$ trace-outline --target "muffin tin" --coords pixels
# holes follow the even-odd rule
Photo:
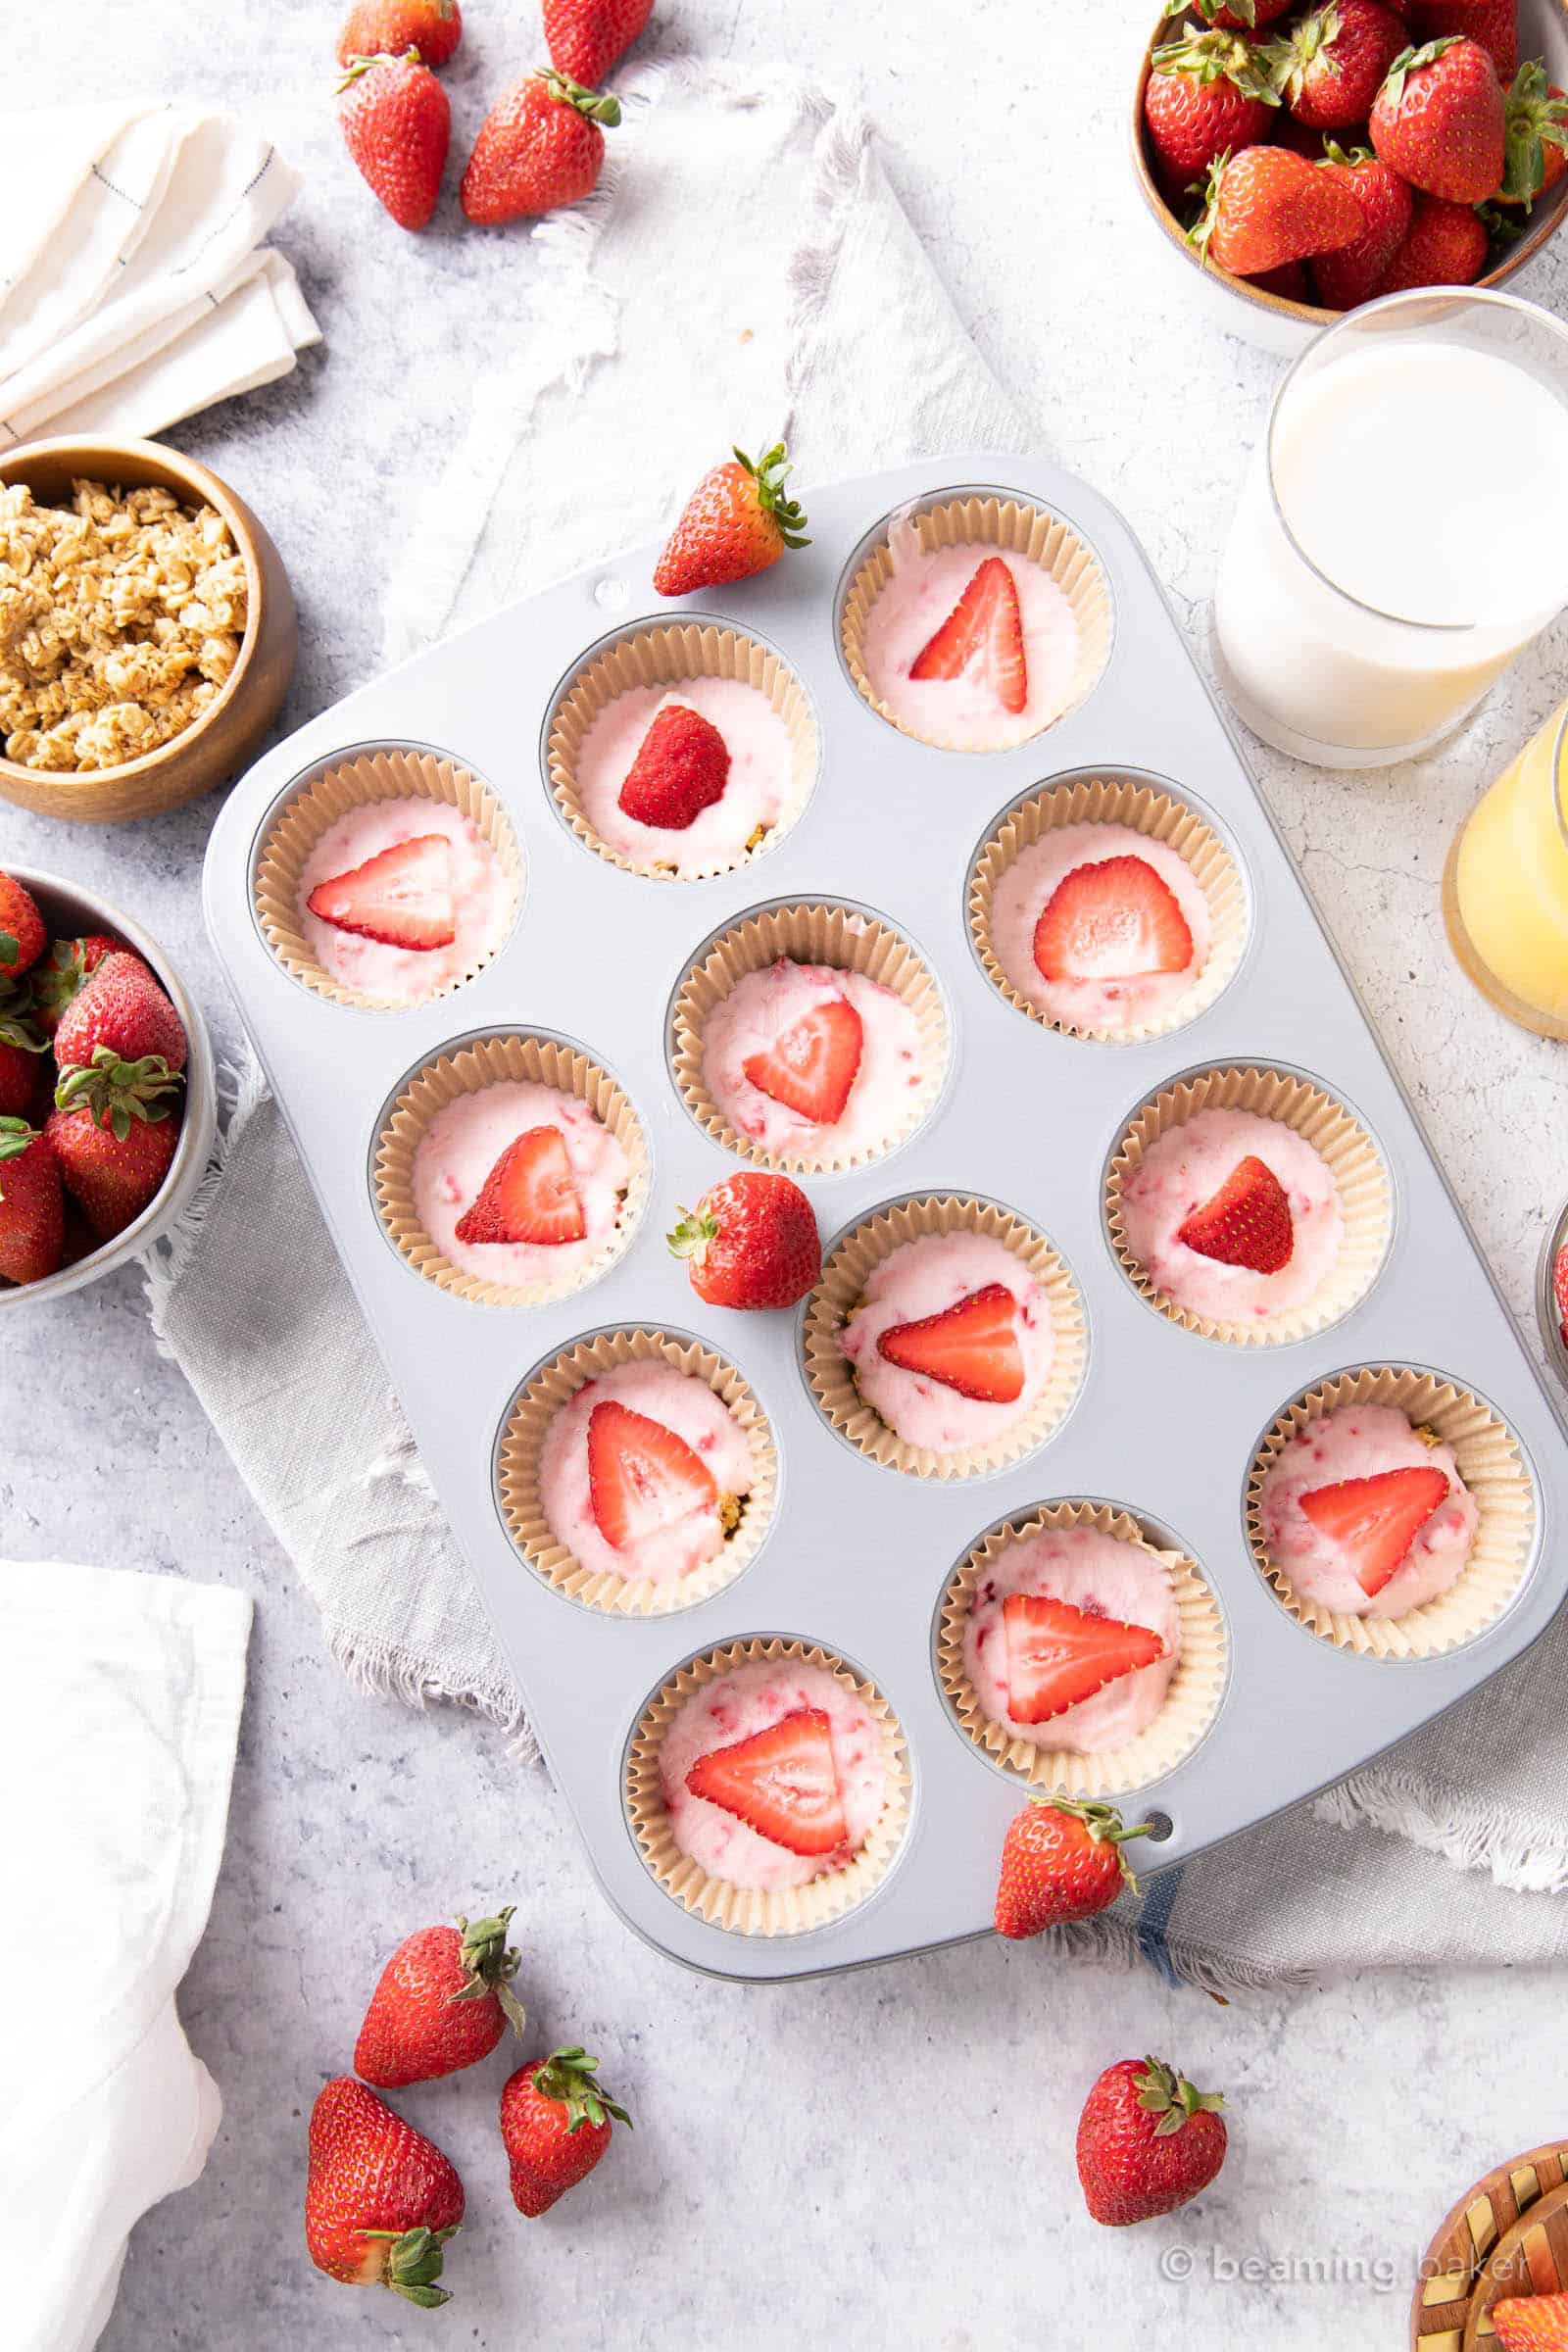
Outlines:
[[[761,577],[670,611],[652,592],[653,544],[512,608],[357,693],[272,751],[235,787],[215,826],[204,884],[209,927],[419,1446],[610,1901],[646,1939],[687,1965],[727,1977],[771,1981],[864,1963],[986,1931],[1003,1833],[1025,1785],[962,1730],[938,1680],[943,1598],[957,1562],[996,1525],[1066,1501],[1128,1512],[1156,1548],[1186,1555],[1217,1601],[1225,1635],[1224,1688],[1198,1745],[1137,1798],[1170,1825],[1140,1870],[1181,1861],[1340,1778],[1474,1690],[1541,1635],[1562,1598],[1568,1554],[1550,1540],[1568,1494],[1566,1434],[1143,557],[1122,518],[1083,483],[1044,461],[967,453],[811,492],[811,543]],[[739,1314],[703,1306],[660,1238],[707,1186],[743,1164],[701,1130],[673,1076],[672,1008],[705,945],[761,906],[860,905],[908,942],[942,989],[952,1044],[947,1087],[900,1148],[844,1173],[806,1176],[826,1248],[888,1203],[954,1197],[988,1201],[1048,1241],[1082,1296],[1088,1345],[1076,1398],[1037,1449],[984,1476],[929,1479],[878,1463],[831,1429],[809,1392],[803,1350],[807,1314]],[[1298,1396],[1348,1370],[1388,1365],[1423,1369],[1486,1399],[1509,1429],[1531,1487],[1532,1514],[1523,1575],[1494,1621],[1459,1646],[1412,1659],[1353,1655],[1296,1623],[1253,1560],[1245,1521],[1249,1475],[1263,1436]],[[658,1882],[628,1824],[627,1764],[649,1704],[689,1659],[773,1637],[821,1648],[883,1694],[901,1729],[908,1765],[907,1825],[865,1900],[799,1933],[752,1934],[690,1911]],[[1287,1345],[1232,1347],[1153,1313],[1116,1261],[1104,1219],[1104,1174],[1139,1108],[1180,1076],[1251,1064],[1302,1075],[1345,1105],[1376,1144],[1393,1190],[1390,1241],[1375,1279],[1336,1321]],[[529,1565],[503,1517],[497,1455],[514,1401],[542,1365],[604,1331],[693,1339],[734,1368],[766,1417],[778,1462],[769,1527],[741,1571],[689,1608],[653,1614],[589,1607]],[[385,1116],[423,1066],[487,1036],[520,1033],[580,1051],[626,1091],[648,1149],[648,1197],[629,1246],[588,1286],[529,1307],[462,1297],[421,1276],[392,1244],[375,1202],[375,1170]],[[1049,785],[1100,779],[1151,787],[1189,803],[1234,858],[1246,887],[1249,936],[1230,983],[1184,1027],[1125,1045],[1057,1033],[1006,1001],[985,970],[968,923],[976,861],[1011,808]],[[781,657],[811,701],[821,771],[798,818],[756,864],[690,884],[636,875],[592,853],[552,802],[545,750],[553,716],[615,615],[614,637],[677,620],[728,626]],[[845,586],[887,517],[906,506],[990,494],[1021,498],[1065,519],[1102,567],[1113,619],[1104,670],[1080,704],[1039,738],[1004,753],[943,752],[900,733],[862,700],[842,658],[838,622]],[[390,1012],[331,1002],[291,977],[266,938],[254,905],[258,851],[288,798],[332,760],[390,745],[462,762],[497,794],[519,840],[526,879],[516,926],[477,976],[436,1002]]]

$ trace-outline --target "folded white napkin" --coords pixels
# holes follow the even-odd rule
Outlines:
[[[225,112],[183,105],[129,101],[32,111],[0,117],[0,448],[46,434],[97,431],[150,435],[215,402],[289,372],[297,351],[320,337],[286,259],[262,241],[298,189],[299,177],[262,135]]]
[[[174,2008],[174,1993],[206,1923],[222,1845],[243,1689],[251,1601],[242,1593],[167,1577],[47,1563],[0,1561],[7,1637],[8,1691],[0,1717],[0,1785],[7,1792],[6,1860],[0,1890],[0,2255],[7,2352],[88,2352],[109,2318],[131,2226],[151,2204],[199,2176],[222,2113],[216,2083],[188,2047]]]

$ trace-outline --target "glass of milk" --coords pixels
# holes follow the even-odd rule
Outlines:
[[[1322,766],[1383,766],[1427,751],[1467,715],[1498,674],[1568,602],[1568,326],[1539,308],[1497,290],[1424,289],[1388,297],[1349,314],[1316,337],[1280,385],[1264,440],[1254,453],[1220,566],[1212,617],[1217,677],[1240,716],[1265,742]]]

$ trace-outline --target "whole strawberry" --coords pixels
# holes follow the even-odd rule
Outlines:
[[[645,29],[652,12],[653,0],[543,0],[543,26],[550,59],[559,72],[591,89],[597,86]]]
[[[509,2025],[520,2035],[526,2018],[511,1986],[519,1957],[505,1941],[514,1905],[493,1916],[421,1930],[404,1939],[386,1963],[369,2002],[355,2047],[354,2068],[362,2080],[384,2088],[434,2079],[475,2064],[497,2046]]]
[[[1490,2322],[1502,2352],[1563,2352],[1568,2345],[1568,2291],[1546,2292],[1502,2298],[1491,2307]]]
[[[16,1116],[27,1112],[32,1104],[46,1047],[33,1004],[29,988],[0,980],[0,1116]]]
[[[57,938],[28,977],[33,1021],[44,1036],[53,1036],[63,1014],[109,953],[131,953],[122,941],[110,935],[90,934],[72,938]]]
[[[131,1064],[118,1062],[107,1048],[100,1048],[93,1065],[65,1072],[57,1085],[57,1107],[47,1116],[44,1131],[66,1185],[100,1240],[113,1238],[135,1219],[161,1189],[177,1150],[179,1127],[177,1079],[163,1073],[160,1059]]]
[[[1079,2121],[1076,2151],[1079,2176],[1091,2218],[1108,2227],[1126,2226],[1174,2211],[1200,2192],[1220,2171],[1226,2152],[1226,2126],[1216,2110],[1224,2103],[1218,2095],[1201,2093],[1159,2059],[1125,2060],[1102,2072],[1088,2095]]]
[[[340,31],[335,54],[339,67],[348,68],[357,56],[398,55],[412,48],[426,67],[437,68],[448,62],[459,46],[462,34],[462,17],[458,0],[354,0]]]
[[[47,931],[36,904],[25,887],[12,876],[0,870],[0,980],[13,979],[29,970],[41,955],[47,943]]]
[[[1411,0],[1405,12],[1413,42],[1424,43],[1447,36],[1465,37],[1485,49],[1492,58],[1500,82],[1506,86],[1518,64],[1518,0]]]
[[[1184,193],[1223,152],[1262,141],[1279,100],[1256,50],[1240,35],[1213,30],[1189,34],[1154,51],[1144,99],[1145,122],[1161,180],[1172,196]]]
[[[1407,45],[1403,22],[1377,0],[1321,0],[1270,46],[1265,56],[1276,86],[1295,117],[1315,128],[1346,128],[1365,121],[1396,56]]]
[[[1544,65],[1537,60],[1522,65],[1506,96],[1505,176],[1495,201],[1530,211],[1537,197],[1553,189],[1568,172],[1568,92],[1548,82]]]
[[[1487,227],[1473,208],[1419,193],[1414,198],[1410,231],[1374,291],[1377,296],[1426,287],[1470,284],[1482,275],[1488,260],[1490,243]]]
[[[67,1007],[54,1032],[54,1052],[62,1073],[98,1062],[105,1054],[120,1063],[139,1064],[155,1059],[163,1065],[157,1076],[182,1073],[187,1057],[187,1039],[174,1007],[143,960],[127,951],[116,950],[103,956]]]
[[[1362,206],[1363,233],[1348,247],[1317,257],[1310,267],[1318,303],[1332,309],[1350,310],[1372,298],[1404,243],[1412,222],[1413,199],[1408,185],[1385,164],[1363,150],[1348,154],[1331,145],[1326,168],[1342,174]]]
[[[1235,275],[1257,276],[1290,263],[1347,246],[1364,231],[1360,202],[1343,182],[1286,148],[1256,145],[1220,160],[1211,171],[1205,209],[1188,235],[1205,260]]]
[[[654,570],[656,592],[669,598],[752,576],[771,566],[787,549],[810,544],[802,534],[807,518],[799,504],[787,495],[785,484],[790,468],[784,444],[779,442],[755,463],[737,448],[732,458],[710,470],[686,504]]]
[[[400,56],[381,54],[352,56],[339,85],[338,120],[352,160],[386,211],[400,226],[415,232],[426,226],[435,209],[450,143],[451,122],[448,95],[413,45]]]
[[[56,1271],[64,1260],[65,1214],[59,1167],[48,1140],[21,1117],[0,1116],[0,1280],[20,1285],[37,1281]]]
[[[1137,1882],[1125,1859],[1124,1843],[1148,1833],[1148,1823],[1126,1828],[1116,1808],[1102,1803],[1058,1798],[1032,1802],[1010,1822],[1004,1838],[995,1915],[997,1933],[1013,1940],[1030,1937],[1053,1926],[1091,1917],[1106,1909],[1125,1890],[1137,1892]]]
[[[346,2075],[327,2082],[314,2104],[309,2131],[309,2160],[305,2209],[306,2243],[313,2263],[327,2276],[353,2286],[385,2286],[420,2308],[433,2309],[451,2299],[435,2282],[443,2270],[443,2248],[462,2224],[466,2204],[462,2180],[444,2153],[361,2083]]]
[[[1449,38],[1402,51],[1396,59],[1370,115],[1370,136],[1378,157],[1413,186],[1450,202],[1469,205],[1483,202],[1497,192],[1504,174],[1506,126],[1504,98],[1492,58],[1472,40]]]
[[[498,224],[570,205],[587,195],[597,183],[606,154],[602,125],[613,127],[621,121],[618,102],[612,96],[601,96],[555,70],[540,69],[523,76],[498,99],[481,125],[462,180],[461,200],[466,217],[478,224]]]
[[[500,2105],[501,2134],[509,2157],[511,2193],[519,2212],[531,2219],[543,2214],[595,2168],[612,2139],[612,2118],[631,2128],[631,2118],[595,2081],[598,2060],[573,2045],[518,2068],[503,2087]]]
[[[735,1175],[709,1189],[694,1211],[685,1209],[667,1241],[673,1253],[686,1260],[692,1289],[709,1304],[745,1308],[784,1308],[794,1305],[818,1280],[822,1265],[816,1220],[808,1198],[792,1180],[780,1175],[747,1171]]]

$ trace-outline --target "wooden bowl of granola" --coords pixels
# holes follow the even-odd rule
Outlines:
[[[184,805],[230,781],[251,759],[279,709],[298,650],[295,607],[282,562],[265,527],[233,490],[203,466],[161,444],[133,440],[45,439],[0,456],[0,798],[44,814],[102,824],[141,818]],[[77,484],[95,485],[108,496],[77,493]]]

